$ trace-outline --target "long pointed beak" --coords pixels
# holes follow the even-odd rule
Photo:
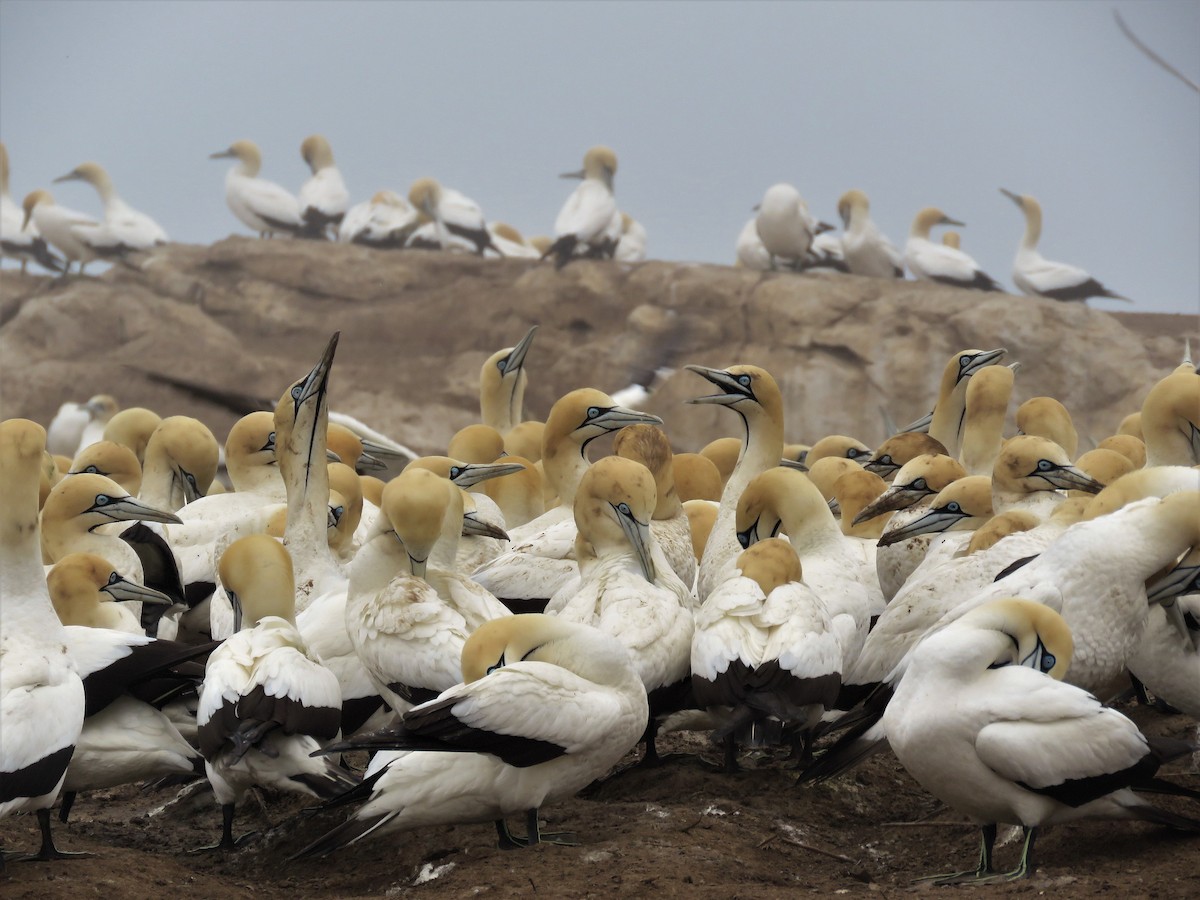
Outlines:
[[[580,170],[571,172],[561,173],[558,177],[562,179],[576,179],[581,180],[586,177],[586,171],[582,169]]]
[[[80,176],[74,171],[53,179],[52,183],[60,183],[72,180],[77,180]]]
[[[311,397],[325,392],[332,363],[341,332],[335,332],[328,343],[319,362],[302,381],[292,388],[292,395],[294,403],[297,408]]]
[[[185,505],[203,496],[193,475],[182,469],[178,469],[173,473],[173,478],[178,485],[183,497]]]
[[[922,534],[944,532],[967,515],[961,512],[953,513],[943,509],[934,509],[919,518],[893,530],[885,530],[883,534],[878,541],[878,546],[884,547]]]
[[[1181,595],[1200,591],[1200,565],[1179,565],[1147,587],[1147,599],[1152,604],[1163,604]]]
[[[906,433],[910,432],[919,433],[928,433],[933,417],[933,412],[931,412],[900,429],[897,433]]]
[[[835,496],[827,501],[827,506],[834,517],[840,519],[841,515],[841,510],[840,503]]]
[[[892,457],[888,454],[884,454],[884,456],[876,458],[874,456],[863,465],[866,470],[878,475],[886,480],[887,476],[899,470],[901,466],[893,461]]]
[[[1014,202],[1019,207],[1023,208],[1022,201],[1020,195],[1003,188],[999,188],[1000,192]]]
[[[409,552],[408,557],[413,575],[420,578],[425,579],[427,572],[427,559],[418,559],[414,557]]]
[[[1080,469],[1069,466],[1060,466],[1044,471],[1040,468],[1029,474],[1041,478],[1057,488],[1068,490],[1080,490],[1091,493],[1099,493],[1105,486]]]
[[[173,601],[166,595],[156,590],[140,585],[118,576],[118,580],[112,581],[100,588],[101,592],[110,595],[114,601],[138,601],[144,603],[172,606]]]
[[[971,375],[985,367],[999,361],[1007,352],[1007,348],[995,348],[997,349],[982,352],[975,355],[967,365],[958,372],[958,380]]]
[[[478,519],[475,512],[464,513],[462,532],[462,536],[478,536],[487,537],[509,541],[509,536],[504,529],[494,524]]]
[[[804,462],[784,457],[780,460],[779,465],[781,467],[793,469],[803,472],[807,472],[810,470]]]
[[[363,446],[363,451],[373,457],[381,461],[398,460],[403,460],[407,461],[411,458],[408,454],[402,451],[368,439],[360,439]]]
[[[836,226],[822,221],[818,221],[814,234],[819,234],[831,231],[836,230]]]
[[[521,340],[509,353],[504,362],[502,375],[506,375],[513,372],[518,372],[521,368],[531,345],[538,326],[534,324]]]
[[[635,519],[631,512],[624,512],[619,508],[615,507],[619,524],[629,540],[634,550],[643,574],[648,582],[654,582],[656,573],[650,549],[652,540],[649,523],[642,523]]]
[[[182,520],[173,513],[140,502],[131,496],[120,498],[110,498],[109,502],[101,506],[94,504],[90,511],[99,512],[115,521],[142,521],[164,523],[181,524]]]
[[[355,469],[365,471],[377,471],[385,469],[388,467],[386,462],[369,453],[364,450],[355,462]]]
[[[604,411],[587,424],[594,425],[599,425],[609,431],[616,431],[631,425],[644,424],[661,425],[663,421],[660,417],[622,406],[614,406]]]
[[[235,155],[231,149],[227,149],[225,150],[211,153],[208,158],[212,159],[233,158]]]
[[[966,227],[966,223],[946,216],[943,216],[939,224],[944,225],[962,227]]]
[[[723,405],[731,405],[745,399],[753,399],[753,394],[748,385],[744,385],[738,381],[737,377],[724,370],[695,365],[686,365],[685,369],[698,374],[719,388],[723,389],[722,393],[688,399],[687,403],[698,404],[707,403]]]
[[[454,467],[451,474],[451,481],[461,488],[467,488],[483,481],[516,473],[525,469],[524,465],[513,463],[496,463],[492,464],[466,464]]]
[[[892,485],[874,500],[862,509],[854,519],[853,524],[859,524],[886,512],[908,508],[924,497],[930,495],[930,490],[917,488],[910,485]]]
[[[243,610],[240,600],[235,592],[227,589],[226,592],[234,613],[234,622],[233,629],[234,633],[240,632],[242,628]]]

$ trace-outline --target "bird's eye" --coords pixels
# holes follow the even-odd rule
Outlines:
[[[859,456],[861,451],[855,448],[850,448],[847,452],[847,457],[850,459],[854,459]]]
[[[111,585],[116,583],[122,580],[120,575],[115,571],[110,574],[107,583]]]
[[[95,496],[94,505],[97,506],[104,506],[112,502],[112,498],[105,494],[99,494]]]
[[[750,533],[749,530],[737,533],[737,537],[740,545],[743,549],[747,549],[750,545]]]
[[[1037,466],[1037,470],[1043,472],[1049,471],[1054,468],[1054,464],[1048,460],[1043,459],[1038,461]]]
[[[961,512],[961,507],[959,503],[954,501],[952,501],[946,506],[946,510],[951,513],[955,513],[956,514]]]
[[[191,487],[198,490],[198,486],[195,478],[193,474],[185,472],[184,474],[186,479]]]
[[[889,466],[894,464],[892,459],[890,455],[883,455],[878,461],[880,464]]]
[[[973,357],[969,355],[964,355],[959,358],[959,364],[960,368],[966,368],[972,361]]]
[[[498,669],[505,665],[505,655],[502,653],[497,662],[487,668],[486,674],[491,674]]]
[[[291,395],[295,401],[299,401],[303,393],[303,386],[298,384],[292,388]]]
[[[928,489],[927,481],[923,477],[915,480],[911,483],[910,487],[915,490],[919,490],[923,491]]]
[[[595,418],[599,416],[601,412],[600,408],[593,406],[588,408],[586,415],[586,419],[591,419]]]
[[[631,515],[631,511],[629,506],[626,502],[621,502],[617,507],[618,511],[623,515],[627,516]]]
[[[498,371],[502,374],[506,373],[505,372],[507,361],[507,357],[497,360],[496,364]]]
[[[745,387],[749,387],[751,383],[751,378],[748,374],[743,374],[737,377],[737,381],[741,386]]]
[[[464,471],[463,467],[457,466],[458,465],[450,467],[449,477],[452,481],[458,478]]]
[[[96,474],[101,474],[97,466],[93,465],[89,465],[83,470],[85,473]]]

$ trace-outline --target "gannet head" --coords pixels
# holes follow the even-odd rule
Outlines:
[[[445,520],[451,506],[451,492],[459,490],[445,478],[428,469],[418,467],[407,469],[385,485],[381,500],[381,515],[385,518],[384,533],[394,536],[403,546],[409,560],[412,574],[421,577],[425,576],[429,557],[442,533]]]
[[[1072,464],[1065,450],[1054,442],[1042,437],[1031,435],[1018,435],[1005,442],[994,464],[992,479],[994,484],[1008,490],[1027,492],[1057,489],[1069,490],[1074,489],[1097,493],[1105,487]]]
[[[140,502],[112,480],[101,475],[86,473],[65,478],[51,490],[42,513],[44,521],[62,521],[78,517],[89,531],[103,524],[115,521],[146,521],[179,524],[181,520],[173,513]]]
[[[777,536],[783,527],[785,512],[791,522],[818,525],[823,521],[836,528],[827,502],[821,493],[805,474],[797,470],[779,466],[758,474],[747,486],[738,502],[734,527],[742,548],[748,548],[760,540]],[[792,534],[793,540],[799,536]]]
[[[919,455],[946,455],[946,448],[937,440],[924,432],[904,432],[891,436],[880,445],[864,465],[865,469],[874,472],[887,480],[907,463]]]
[[[955,219],[951,218],[938,208],[932,207],[927,207],[920,210],[914,219],[910,232],[912,236],[928,239],[930,231],[933,227],[944,225],[960,227],[965,227],[965,223]]]
[[[942,384],[943,391],[947,393],[959,382],[971,376],[983,368],[998,362],[1007,352],[1006,348],[998,348],[993,350],[987,350],[969,349],[961,351],[952,356],[944,368]]]
[[[711,459],[698,453],[685,453],[672,455],[672,466],[676,490],[682,503],[695,499],[719,502],[723,486],[720,472]]]
[[[864,216],[869,213],[869,199],[863,191],[856,189],[847,190],[838,200],[838,213],[845,229],[850,230],[852,221],[860,214]]]
[[[523,237],[515,227],[507,223],[501,222],[489,223],[489,227],[494,235],[517,244],[524,245],[525,241]]]
[[[775,379],[765,370],[753,365],[736,365],[726,369],[715,369],[694,365],[686,365],[686,369],[700,375],[722,391],[716,394],[688,399],[688,403],[699,404],[708,403],[729,406],[745,416],[759,409],[771,417],[782,422],[782,397]]]
[[[1134,465],[1127,457],[1112,449],[1098,447],[1079,456],[1075,463],[1076,467],[1083,471],[1100,483],[1107,486],[1116,480],[1134,469]]]
[[[33,213],[37,206],[41,205],[52,206],[55,202],[53,196],[47,191],[43,189],[37,189],[27,194],[22,203],[24,214],[22,225],[23,232],[28,226]]]
[[[516,346],[498,351],[490,357],[485,365],[491,366],[502,378],[514,375],[521,370],[538,327],[535,323],[530,328]]]
[[[54,608],[64,625],[79,625],[103,627],[103,620],[97,614],[101,602],[133,601],[161,605],[170,605],[172,601],[164,594],[126,579],[105,559],[93,553],[74,553],[66,556],[53,567],[47,577],[47,583]]]
[[[253,534],[239,539],[230,545],[221,556],[218,569],[220,580],[228,595],[235,613],[235,632],[245,627],[254,627],[263,617],[276,616],[295,623],[295,590],[293,562],[286,548],[277,540],[265,534]]]
[[[401,197],[393,191],[384,189],[376,192],[371,198],[371,203],[377,205],[383,205],[395,207],[399,209],[406,210],[411,208],[407,200]]]
[[[493,427],[480,423],[475,423],[458,430],[447,445],[447,456],[468,463],[486,464],[496,461],[505,454],[503,436]]]
[[[1028,214],[1033,213],[1040,216],[1041,212],[1040,205],[1036,199],[1029,195],[1020,195],[1003,188],[999,188],[1000,192],[1014,202],[1022,212]]]
[[[585,451],[587,444],[600,435],[634,424],[663,424],[659,417],[617,405],[607,393],[591,388],[582,388],[570,392],[555,402],[547,419],[544,435],[543,456],[550,455],[550,451],[565,439],[579,445],[581,454]]]
[[[628,651],[618,640],[590,626],[569,622],[560,617],[541,614],[524,614],[503,617],[485,622],[464,643],[461,659],[461,668],[464,682],[471,683],[519,661],[536,661],[558,665],[596,684],[612,685],[637,681]]]
[[[349,428],[338,423],[330,422],[327,427],[327,450],[337,456],[337,460],[356,469],[373,470],[386,469],[386,464],[365,451],[362,440]]]
[[[100,164],[93,162],[85,162],[66,174],[54,179],[54,183],[58,183],[75,180],[83,181],[98,187],[111,186],[111,180],[106,171]]]
[[[143,407],[132,407],[115,412],[105,427],[103,435],[104,440],[125,446],[134,453],[140,465],[144,459],[145,450],[151,436],[162,420],[156,413]]]
[[[951,231],[943,232],[942,241],[943,245],[956,249],[961,249],[961,235],[957,232]]]
[[[46,445],[46,432],[41,425],[26,419],[9,419],[0,422],[0,542],[13,545],[24,545],[31,540],[36,541],[38,532],[39,472],[42,466]]]
[[[971,610],[946,628],[943,633],[960,632],[964,629],[992,631],[998,634],[994,652],[986,662],[987,668],[999,668],[1009,665],[1025,665],[1060,681],[1067,674],[1073,654],[1073,641],[1070,630],[1062,616],[1043,604],[1016,598],[1006,598],[989,602]]]
[[[1109,449],[1119,453],[1124,456],[1131,462],[1133,469],[1140,469],[1144,467],[1146,462],[1146,448],[1143,440],[1130,434],[1115,434],[1104,439],[1097,445],[1097,449]]]
[[[788,541],[781,538],[770,538],[757,542],[737,556],[736,565],[742,576],[757,582],[766,597],[774,590],[782,585],[802,581],[802,567],[796,551]]]
[[[836,434],[823,437],[810,447],[805,459],[805,464],[810,467],[820,459],[831,456],[846,458],[860,465],[864,465],[870,458],[872,454],[872,450],[859,440],[849,436]]]
[[[97,474],[110,478],[131,495],[136,495],[140,489],[142,474],[141,466],[134,452],[127,447],[108,440],[102,440],[90,445],[79,452],[73,461],[67,474],[71,475],[86,474]]]
[[[243,139],[234,142],[225,150],[210,154],[209,159],[234,158],[240,161],[244,173],[251,177],[257,175],[261,168],[261,153],[258,147],[253,141]]]
[[[991,516],[993,511],[992,500],[991,479],[987,476],[963,476],[943,487],[931,502],[928,511],[918,518],[898,527],[886,529],[879,539],[878,546],[883,547],[923,534],[937,533],[968,528]]]
[[[215,438],[207,427],[197,419],[185,416],[174,416],[163,420],[150,439],[146,451],[147,459],[156,458],[165,463],[171,470],[173,484],[185,504],[205,495],[215,476],[219,460],[219,447]]]
[[[225,444],[226,465],[230,467],[232,477],[235,471],[239,474],[247,467],[257,467],[274,466],[276,462],[276,433],[273,413],[266,411],[258,411],[246,415],[233,424]]]
[[[436,218],[436,210],[441,198],[442,189],[437,180],[430,177],[422,177],[413,182],[409,189],[408,198],[409,203],[420,213],[432,220]]]
[[[590,179],[600,180],[611,189],[617,166],[616,154],[612,149],[602,145],[598,145],[589,149],[584,156],[584,164],[582,169],[574,172],[562,173],[559,177],[563,178]]]
[[[612,451],[613,455],[634,460],[646,467],[654,477],[657,493],[657,500],[653,518],[662,520],[678,514],[680,502],[675,483],[672,452],[669,440],[661,428],[653,425],[644,424],[626,427],[617,432],[613,440]]]
[[[449,480],[459,487],[465,489],[487,480],[524,471],[525,465],[507,461],[483,464],[467,463],[453,458],[441,456],[427,456],[413,460],[405,467],[405,471],[412,469],[425,469]]]
[[[1013,509],[992,517],[975,530],[970,539],[964,555],[969,555],[989,549],[1002,539],[1013,534],[1029,531],[1038,526],[1042,521],[1030,511]]]
[[[891,515],[888,511],[863,517],[862,512],[887,489],[887,484],[879,476],[858,467],[843,474],[834,482],[833,491],[842,515],[842,528],[844,533],[867,538],[878,538]]]
[[[889,488],[861,512],[862,521],[888,510],[896,510],[910,507],[925,497],[936,493],[967,474],[963,466],[956,460],[943,454],[920,454],[901,467]]]
[[[652,475],[640,462],[617,456],[608,456],[593,464],[584,475],[575,498],[574,515],[580,535],[595,547],[608,546],[616,542],[627,542],[633,549],[644,577],[652,583],[655,578],[655,569],[651,554],[650,522],[656,505],[657,493]]]
[[[328,141],[323,135],[315,134],[308,137],[302,142],[300,150],[302,158],[309,166],[314,175],[322,169],[334,165],[334,159],[331,147]]]
[[[1018,433],[1042,436],[1056,443],[1066,451],[1068,456],[1073,459],[1077,450],[1078,437],[1069,412],[1062,403],[1052,397],[1042,396],[1028,399],[1017,408],[1016,415],[1016,422]]]
[[[800,468],[798,464],[787,461],[782,464],[790,468],[795,468],[799,471],[806,471],[810,480],[818,489],[827,501],[835,502],[834,484],[845,473],[860,468],[858,464],[844,457],[836,456],[826,456],[813,463],[811,467]]]

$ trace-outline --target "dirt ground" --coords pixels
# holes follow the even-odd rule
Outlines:
[[[741,773],[730,776],[709,769],[720,757],[701,734],[677,733],[662,740],[662,749],[683,754],[656,770],[634,770],[601,787],[594,795],[551,804],[542,810],[543,830],[575,831],[580,845],[499,851],[492,826],[457,826],[396,833],[315,861],[289,862],[287,857],[343,818],[340,810],[305,818],[297,814],[312,801],[289,795],[270,795],[239,810],[236,833],[260,828],[265,836],[231,853],[188,853],[219,837],[220,811],[206,786],[145,791],[132,786],[78,799],[69,825],[54,829],[61,849],[94,852],[94,858],[50,863],[10,863],[0,879],[0,892],[5,898],[166,897],[180,893],[216,899],[250,897],[542,896],[559,898],[601,896],[734,898],[913,892],[988,891],[996,895],[1200,897],[1200,835],[1182,835],[1140,822],[1090,821],[1048,829],[1037,845],[1038,870],[1031,880],[985,888],[943,888],[911,883],[918,876],[971,867],[977,856],[977,831],[918,787],[889,753],[879,754],[851,774],[817,787],[797,786],[795,773],[780,758],[743,755]],[[1196,724],[1185,717],[1128,707],[1146,733],[1187,737]],[[38,828],[32,815],[0,820],[0,844],[9,849],[36,849]],[[1200,777],[1186,759],[1164,770],[1177,783],[1200,789]],[[1007,869],[1015,864],[1020,844],[1002,833],[996,864]],[[1195,802],[1161,797],[1160,804],[1194,816],[1200,814]]]

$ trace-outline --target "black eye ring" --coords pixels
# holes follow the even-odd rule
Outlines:
[[[959,358],[959,364],[960,368],[966,368],[972,361],[973,357],[969,355],[964,355]]]
[[[957,513],[961,512],[961,507],[956,501],[952,501],[946,506],[946,510],[952,513]]]
[[[1052,469],[1054,464],[1049,461],[1045,459],[1040,459],[1037,464],[1037,469],[1040,471],[1048,471]]]
[[[593,406],[588,408],[586,415],[588,419],[592,419],[598,417],[602,411],[597,407]]]
[[[459,477],[464,471],[463,467],[457,466],[451,466],[449,477],[452,481]]]
[[[1056,663],[1056,658],[1053,654],[1047,653],[1042,657],[1042,667],[1043,671],[1048,671],[1053,668]]]
[[[927,490],[928,486],[926,480],[923,478],[918,478],[911,483],[911,488],[917,490]]]
[[[738,375],[737,380],[740,385],[744,387],[748,387],[751,382],[751,378],[748,374],[743,374],[739,376]]]
[[[622,503],[618,504],[618,511],[624,515],[630,515],[631,511],[629,505],[623,501]]]
[[[104,506],[112,502],[112,498],[105,494],[99,494],[95,496],[94,505],[99,506]]]
[[[292,398],[298,401],[302,395],[303,391],[303,385],[297,385],[292,388],[291,393]]]
[[[114,584],[122,580],[120,575],[115,571],[110,574],[107,583],[110,585]]]

